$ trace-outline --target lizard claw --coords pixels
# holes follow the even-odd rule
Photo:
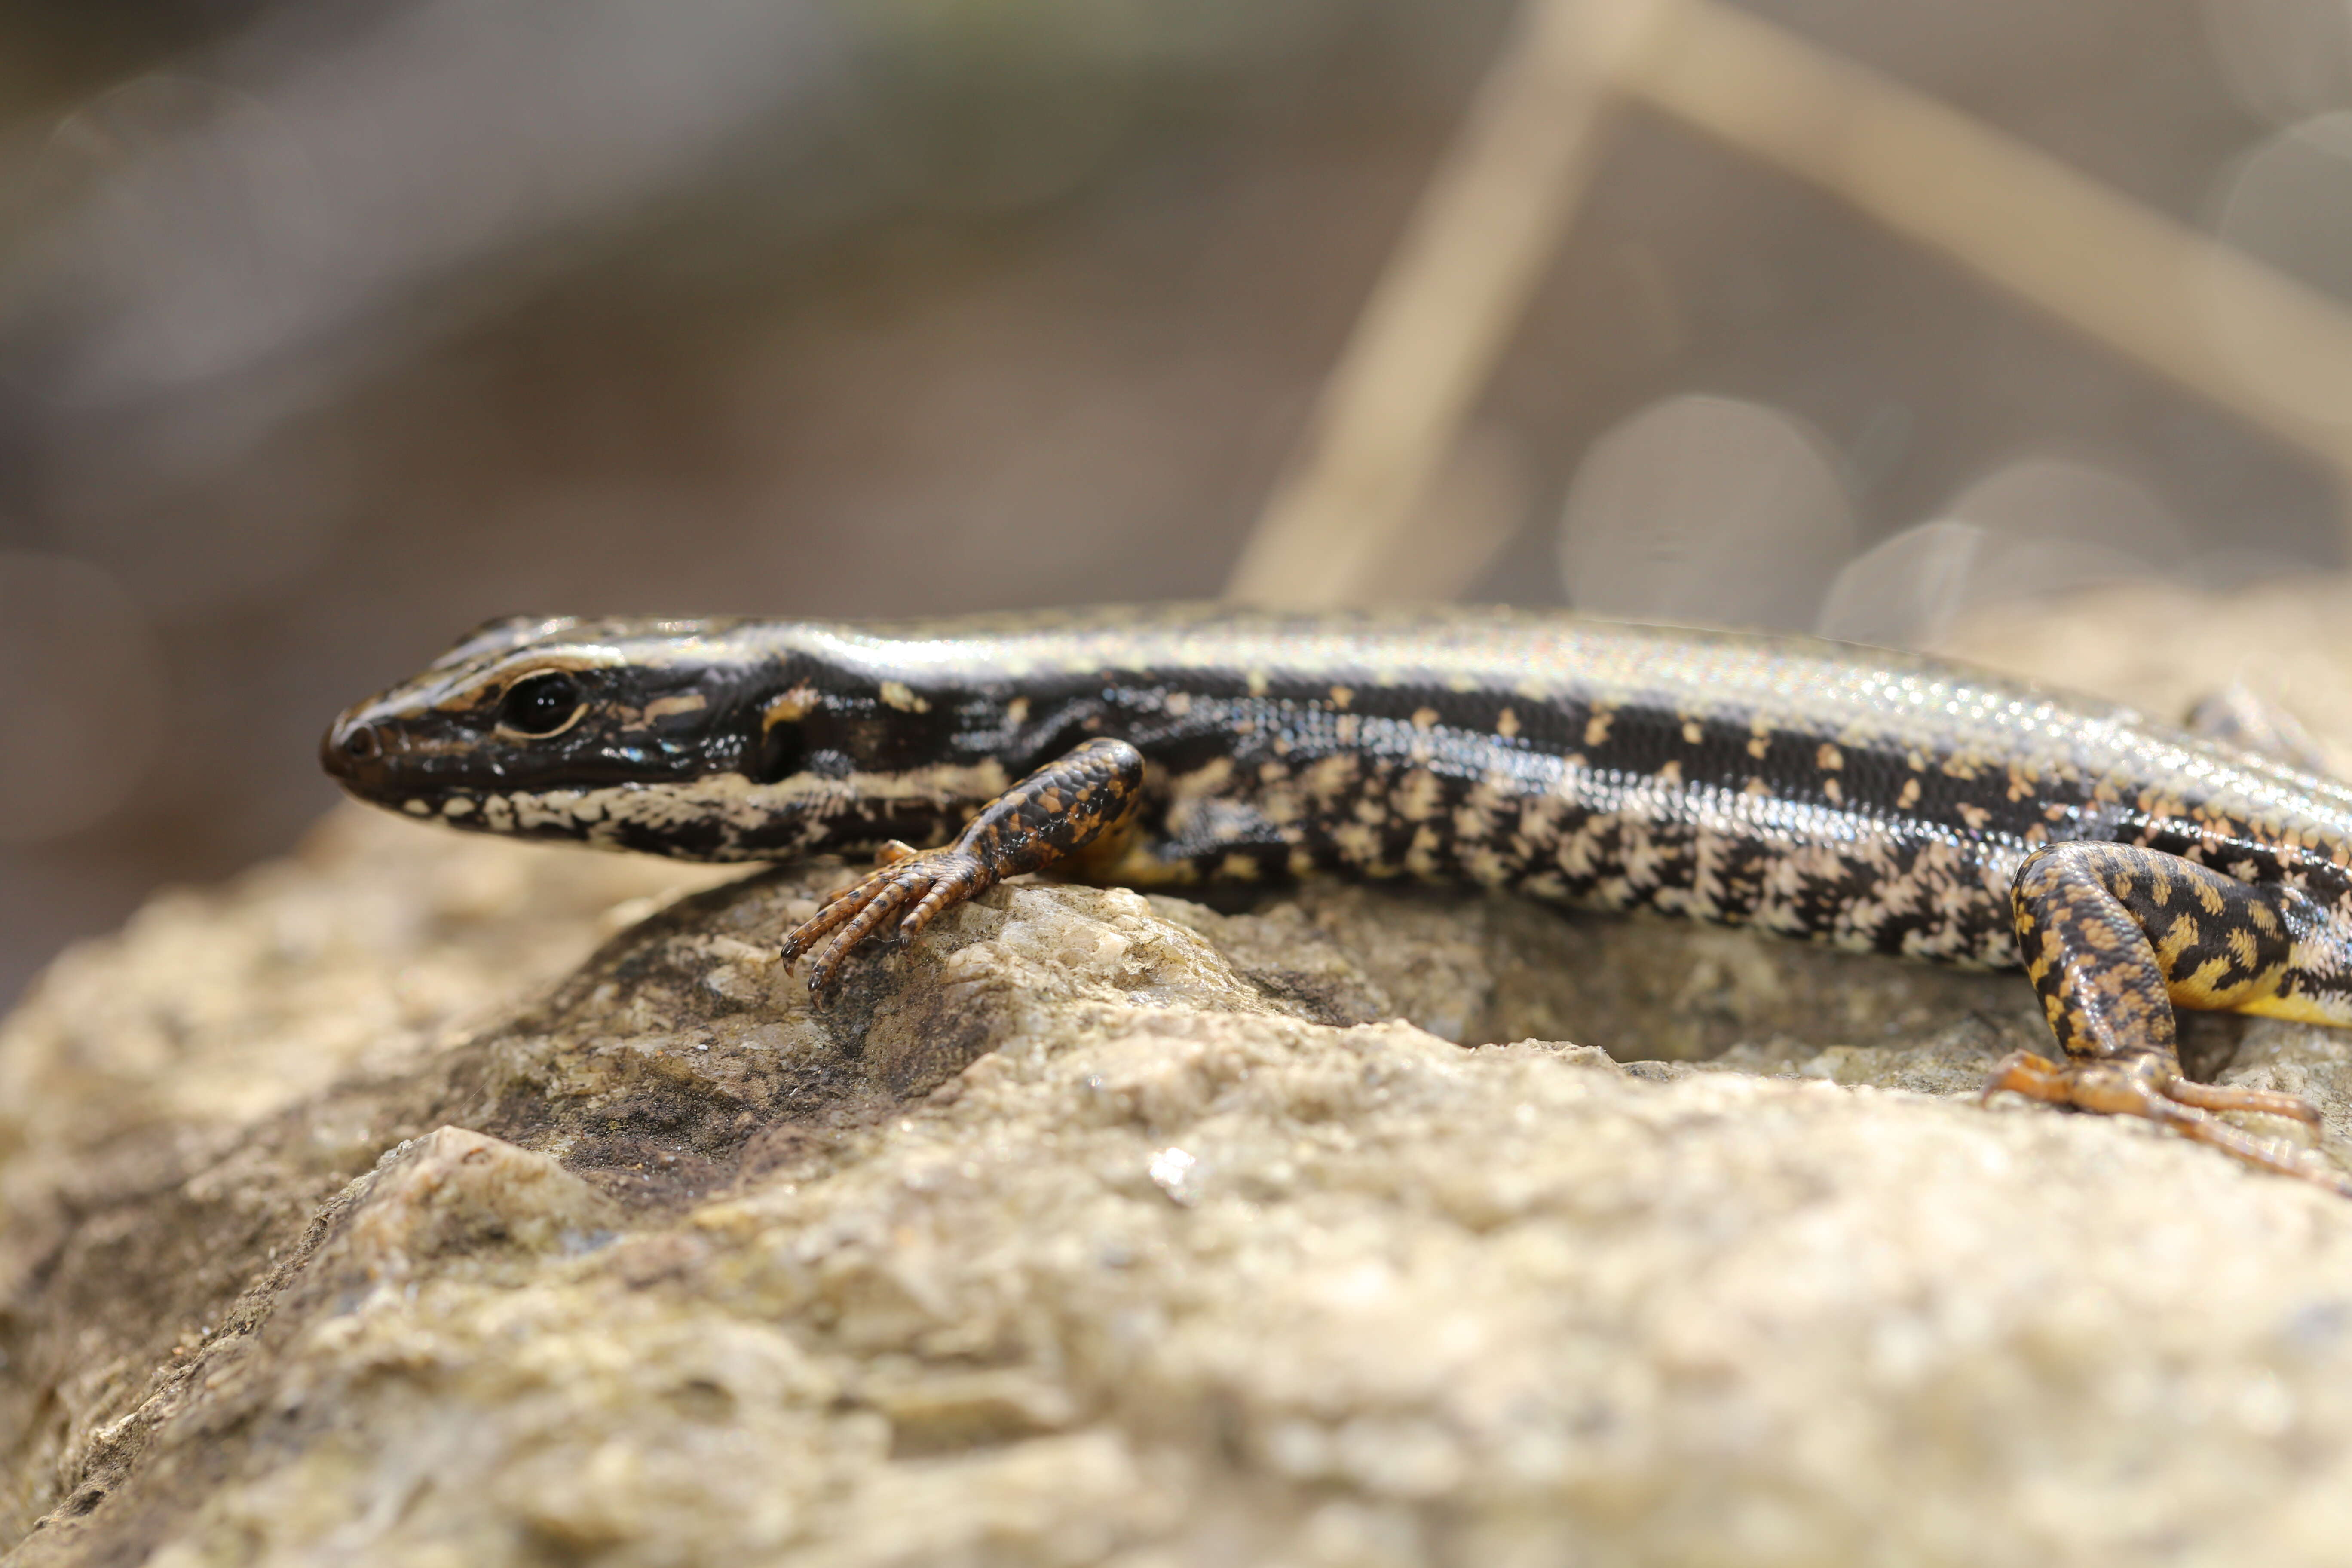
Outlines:
[[[853,886],[830,894],[816,914],[792,931],[782,945],[781,957],[787,970],[830,934],[833,938],[812,965],[808,988],[814,996],[835,985],[850,955],[895,914],[900,914],[897,930],[901,941],[916,936],[945,910],[987,890],[998,879],[978,856],[956,847],[920,852],[895,840],[883,847],[876,868]]]
[[[1980,1097],[1986,1101],[2003,1091],[2096,1112],[2141,1116],[2255,1166],[2352,1195],[2352,1177],[2305,1163],[2266,1141],[2256,1139],[2211,1114],[2216,1111],[2249,1111],[2287,1118],[2315,1126],[2322,1120],[2316,1108],[2299,1098],[2280,1093],[2197,1083],[2171,1070],[2154,1053],[2124,1059],[2083,1058],[2062,1064],[2020,1050],[1998,1063]]]

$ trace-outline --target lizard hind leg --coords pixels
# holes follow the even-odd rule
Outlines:
[[[2285,1151],[2219,1119],[2217,1111],[2254,1111],[2317,1124],[2317,1110],[2294,1096],[2195,1083],[2180,1073],[2173,1002],[2225,1008],[2258,999],[2290,959],[2289,940],[2278,923],[2245,918],[2265,891],[2173,856],[2135,846],[2077,842],[2045,846],[2026,858],[2012,887],[2019,950],[2065,1060],[2017,1052],[1998,1066],[1984,1096],[2006,1090],[2091,1111],[2143,1116],[2257,1166],[2352,1194],[2352,1179],[2312,1169]]]

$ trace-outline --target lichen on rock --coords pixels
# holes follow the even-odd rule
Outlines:
[[[175,894],[60,964],[0,1032],[0,1535],[20,1562],[982,1564],[2336,1561],[2352,1509],[2352,1205],[2134,1124],[1974,1100],[1986,1066],[2041,1027],[2023,984],[1669,925],[1569,917],[1510,900],[1382,888],[1306,887],[1225,910],[1124,890],[1024,882],[950,914],[914,946],[863,961],[824,1009],[774,961],[775,942],[838,868],[726,874],[467,839],[347,811],[297,857],[216,891]],[[2336,1033],[2259,1023],[2202,1045],[2230,1079],[2314,1095],[2342,1134],[2352,1055]]]

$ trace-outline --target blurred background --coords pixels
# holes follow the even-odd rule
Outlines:
[[[289,845],[333,798],[312,757],[325,721],[489,616],[518,611],[888,615],[1221,593],[1242,574],[1265,598],[1368,446],[1430,455],[1394,486],[1394,539],[1305,598],[1457,596],[1789,628],[1927,647],[1979,605],[2135,577],[2215,589],[2342,565],[2352,401],[2352,7],[2343,0],[1694,1],[1621,77],[1534,37],[1538,0],[117,0],[104,6],[0,3],[0,1005],[64,942],[116,923],[160,882],[215,878]],[[1484,325],[1400,442],[1348,401],[1350,354],[1413,394],[1412,354],[1370,353],[1365,303],[1385,276],[1403,318]],[[1512,277],[1413,282],[1412,233]],[[1483,206],[1438,199],[1465,170],[1490,172]]]

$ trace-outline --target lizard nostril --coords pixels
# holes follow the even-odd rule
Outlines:
[[[373,725],[362,724],[353,727],[341,740],[341,746],[345,754],[358,760],[371,760],[380,755],[382,749],[381,741]]]

